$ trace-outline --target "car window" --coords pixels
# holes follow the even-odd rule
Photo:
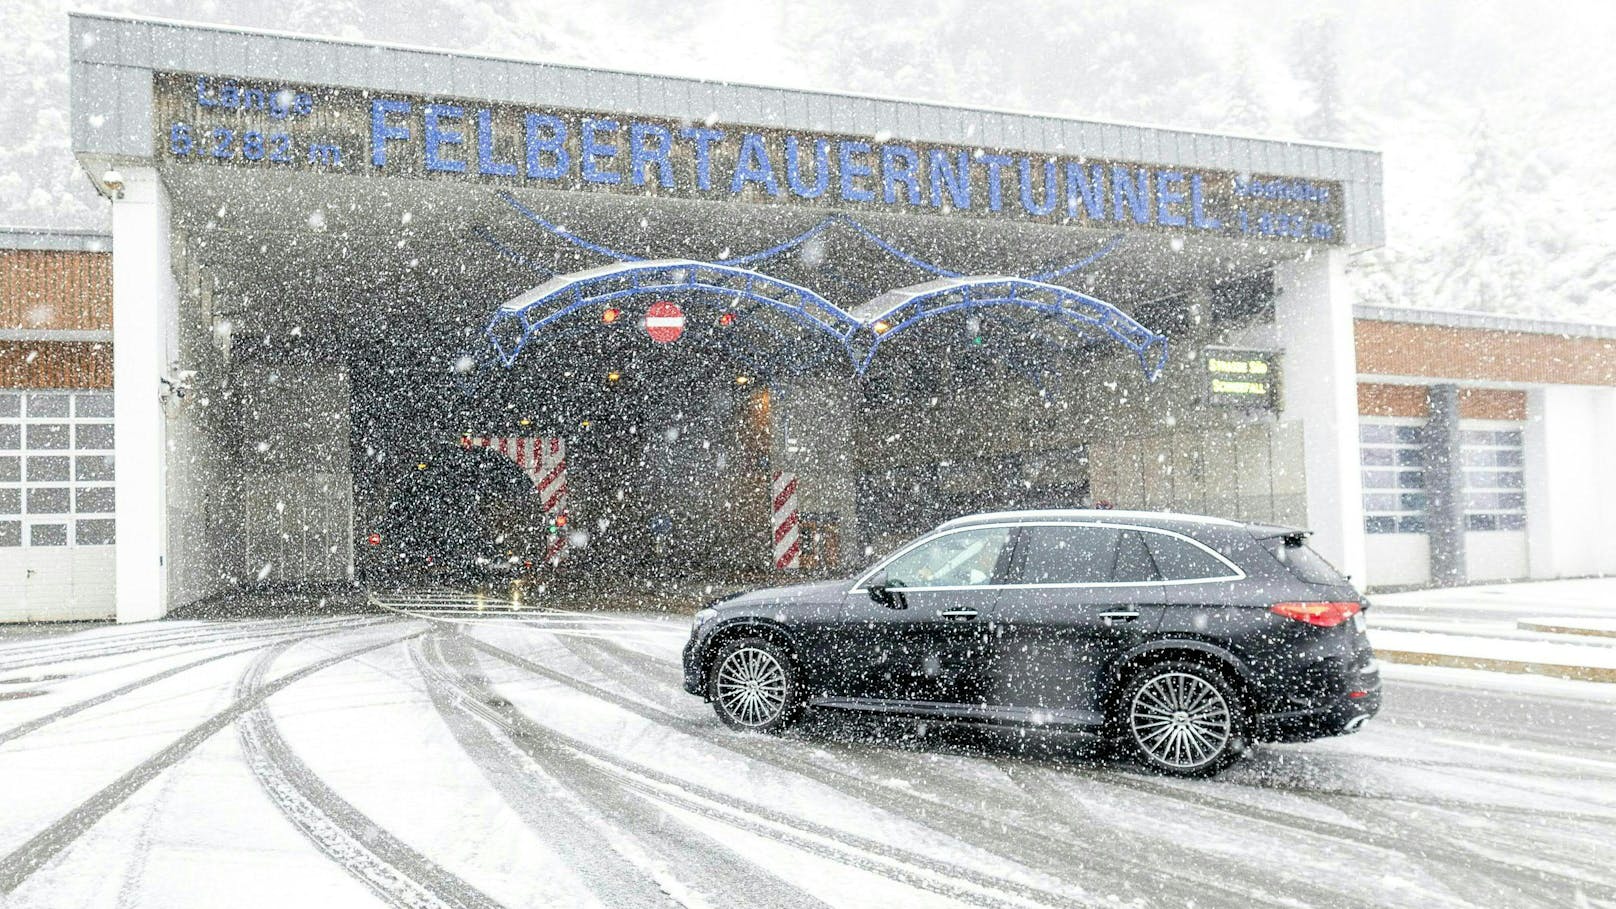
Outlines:
[[[1274,537],[1262,540],[1265,547],[1302,582],[1336,586],[1348,585],[1349,581],[1323,557],[1310,547],[1300,535]]]
[[[1150,533],[1145,535],[1150,552],[1163,579],[1171,581],[1230,577],[1234,573],[1228,565],[1204,549],[1187,540],[1158,533]]]
[[[1071,525],[1036,525],[1026,528],[1027,555],[1022,575],[1023,584],[1110,583],[1116,559],[1117,540],[1122,531],[1112,527]]]
[[[1122,533],[1119,537],[1112,577],[1113,583],[1146,583],[1159,581],[1161,577],[1140,532],[1130,530]]]
[[[921,545],[893,560],[886,568],[887,585],[894,587],[940,587],[985,585],[992,582],[996,566],[1009,538],[1009,529],[1000,527],[975,529],[951,533]]]

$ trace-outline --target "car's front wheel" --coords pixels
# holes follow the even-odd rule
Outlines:
[[[766,638],[746,637],[722,643],[713,663],[708,680],[708,694],[720,719],[730,727],[743,730],[773,733],[783,730],[795,720],[799,701],[797,675],[789,654]]]
[[[1213,775],[1233,763],[1246,749],[1246,718],[1237,694],[1221,673],[1197,663],[1175,661],[1151,665],[1134,674],[1126,686],[1118,708],[1118,731],[1124,747],[1147,769],[1170,775],[1198,777]]]

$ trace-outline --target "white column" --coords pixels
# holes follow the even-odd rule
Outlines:
[[[1544,579],[1616,573],[1616,481],[1606,468],[1611,445],[1616,443],[1616,389],[1572,386],[1549,386],[1529,391],[1525,437],[1527,525],[1530,577]]]
[[[1365,577],[1365,554],[1359,452],[1352,300],[1344,278],[1345,252],[1314,250],[1309,258],[1277,265],[1274,279],[1280,292],[1276,304],[1276,321],[1283,350],[1283,419],[1302,423],[1308,523],[1314,533],[1313,546],[1361,586]]]
[[[1590,573],[1616,577],[1616,477],[1609,469],[1610,452],[1616,451],[1616,388],[1602,387],[1593,390],[1594,402],[1590,437],[1587,442],[1594,450],[1601,466],[1595,473],[1599,484],[1592,501],[1598,516],[1594,528],[1595,551]]]
[[[170,267],[170,210],[167,192],[153,168],[132,168],[124,173],[123,196],[113,202],[113,234],[114,362],[117,543],[116,562],[116,615],[119,623],[159,619],[168,611],[166,483],[167,425],[159,395],[175,351],[177,288]]]

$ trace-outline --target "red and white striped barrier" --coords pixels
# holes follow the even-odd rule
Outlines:
[[[510,436],[506,437],[479,436],[463,436],[461,442],[463,447],[469,449],[475,447],[494,449],[509,458],[531,478],[543,501],[543,508],[546,514],[559,517],[566,514],[568,493],[564,439],[554,438]],[[551,534],[544,559],[552,564],[558,563],[566,545],[565,533]]]
[[[772,500],[773,556],[774,567],[778,570],[797,570],[800,566],[800,540],[798,522],[797,478],[794,473],[775,472],[771,486]]]

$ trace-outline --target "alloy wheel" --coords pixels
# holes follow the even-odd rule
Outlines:
[[[1152,759],[1172,768],[1186,770],[1203,766],[1217,759],[1229,745],[1233,732],[1233,721],[1227,701],[1217,687],[1202,677],[1186,672],[1172,671],[1153,676],[1139,688],[1131,701],[1129,721],[1131,732],[1141,750]]]
[[[788,683],[786,670],[774,655],[758,647],[741,647],[729,654],[719,668],[716,679],[716,692],[718,699],[730,717],[741,725],[751,727],[765,726],[779,717],[786,707]]]

